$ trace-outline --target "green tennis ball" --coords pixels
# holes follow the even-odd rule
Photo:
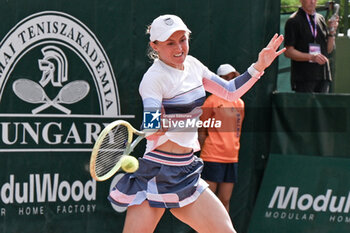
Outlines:
[[[139,165],[139,164],[138,160],[134,157],[132,156],[126,155],[121,158],[121,167],[124,171],[128,173],[132,173],[136,171],[138,169]]]

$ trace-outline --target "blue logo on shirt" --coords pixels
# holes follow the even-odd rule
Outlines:
[[[143,128],[146,129],[160,129],[161,127],[161,123],[160,118],[161,114],[158,109],[157,111],[144,111],[144,119]]]

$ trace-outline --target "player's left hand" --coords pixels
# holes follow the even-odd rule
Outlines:
[[[264,71],[267,67],[271,65],[271,64],[275,59],[277,57],[283,53],[284,51],[285,53],[286,48],[282,48],[282,49],[278,51],[278,49],[282,43],[284,39],[283,35],[279,35],[276,33],[265,48],[261,50],[258,57],[258,61],[254,64],[254,68],[260,72]]]

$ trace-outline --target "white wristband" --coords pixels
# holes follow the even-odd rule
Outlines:
[[[254,64],[256,63],[254,63],[247,69],[249,70],[247,70],[249,74],[253,77],[257,79],[261,79],[260,78],[264,73],[264,71],[260,72],[254,68]]]

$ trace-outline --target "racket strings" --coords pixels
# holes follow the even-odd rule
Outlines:
[[[126,148],[128,140],[128,136],[129,132],[127,127],[123,125],[119,125],[114,128],[106,135],[102,141],[101,145],[96,158],[96,165],[95,169],[96,175],[100,177],[103,176],[112,170],[115,166],[123,154]]]

